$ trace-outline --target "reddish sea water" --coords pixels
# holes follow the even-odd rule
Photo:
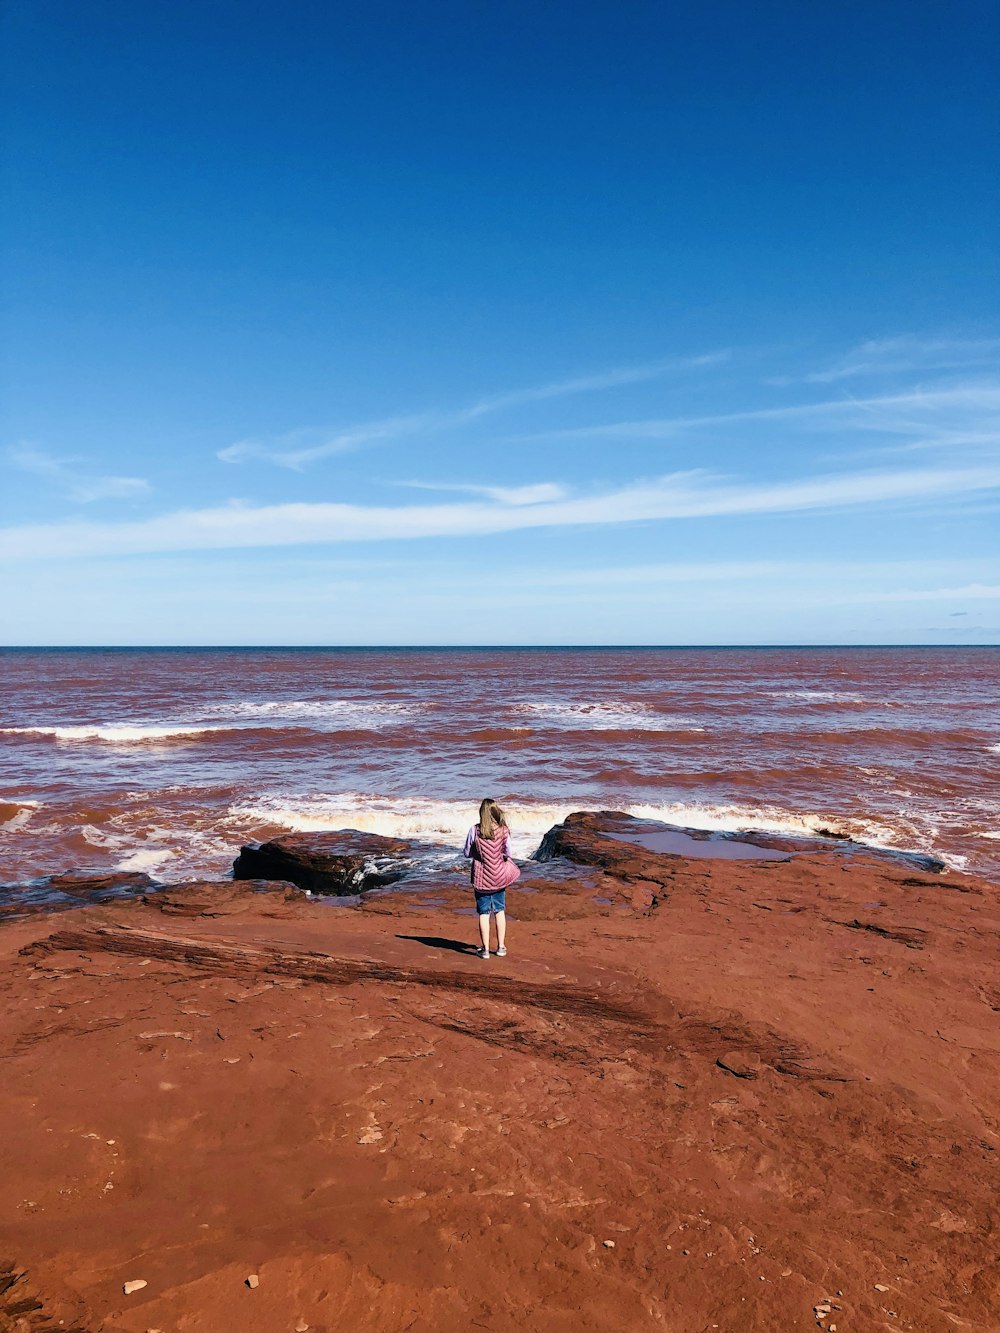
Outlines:
[[[285,832],[349,827],[417,837],[439,845],[441,865],[453,857],[483,795],[497,796],[509,809],[517,855],[529,855],[545,830],[573,809],[617,808],[686,827],[810,834],[826,829],[878,846],[931,853],[953,866],[1000,877],[1000,649],[302,650],[0,650],[0,881],[17,882],[68,869],[139,869],[165,880],[226,874],[240,843]]]

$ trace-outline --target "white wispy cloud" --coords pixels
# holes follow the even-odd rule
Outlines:
[[[319,459],[356,450],[370,444],[412,436],[456,429],[492,415],[524,405],[610,389],[654,380],[685,370],[693,370],[720,364],[730,357],[728,349],[694,356],[676,357],[629,367],[618,367],[590,375],[551,382],[482,398],[461,408],[417,413],[378,419],[337,431],[297,430],[273,437],[244,439],[218,451],[217,457],[224,462],[237,463],[256,459],[298,470]]]
[[[292,503],[264,506],[240,504],[197,510],[182,510],[137,522],[36,524],[0,529],[0,558],[129,554],[181,550],[290,546],[313,543],[362,542],[485,535],[530,528],[582,526],[845,508],[933,499],[937,503],[1000,488],[1000,465],[847,473],[761,483],[718,478],[702,472],[678,473],[613,489],[526,505],[464,501],[447,504],[400,506],[370,506],[345,503]]]
[[[481,484],[441,483],[411,480],[394,483],[402,487],[439,492],[453,492],[484,496],[497,502],[510,505],[532,505],[562,499],[566,494],[565,488],[555,483],[537,483],[511,487]]]
[[[69,499],[82,503],[88,503],[102,499],[132,499],[150,494],[149,482],[141,478],[112,475],[89,475],[75,466],[80,460],[74,459],[59,459],[32,445],[23,444],[9,447],[4,453],[8,463],[20,470],[39,477],[49,482]]]
[[[312,429],[299,429],[272,437],[243,439],[218,451],[217,457],[224,462],[237,463],[258,459],[296,470],[317,459],[353,451],[372,443],[387,441],[431,429],[438,420],[434,414],[424,413],[376,420],[337,432],[323,432]]]
[[[796,376],[772,377],[765,382],[778,386],[800,383],[824,384],[861,377],[921,374],[949,370],[967,370],[979,367],[997,367],[1000,363],[1000,338],[918,338],[914,334],[866,341],[830,361],[826,367]]]
[[[942,430],[973,438],[997,439],[1000,387],[997,383],[974,383],[927,390],[916,389],[861,398],[847,396],[811,402],[700,415],[621,420],[588,426],[543,431],[517,437],[524,440],[608,438],[663,439],[702,429],[754,422],[791,422],[803,425],[848,421],[854,429],[899,434],[929,430],[939,417]],[[979,417],[988,414],[993,430],[971,430],[968,423],[971,413]]]

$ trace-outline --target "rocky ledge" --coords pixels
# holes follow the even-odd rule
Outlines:
[[[508,956],[479,960],[467,880],[450,872],[332,909],[282,878],[154,887],[129,899],[0,923],[0,1143],[0,1329],[28,1333],[170,1330],[335,1333],[524,1333],[684,1333],[823,1329],[846,1333],[997,1333],[997,1251],[1000,896],[996,886],[967,875],[922,875],[903,865],[832,849],[756,856],[707,842],[713,856],[656,851],[662,831],[613,813],[569,818],[508,896]],[[328,855],[362,854],[338,837]]]
[[[292,834],[261,843],[244,845],[233,865],[233,878],[284,880],[312,893],[332,895],[353,895],[398,881],[405,875],[411,863],[414,846],[411,842],[353,830],[341,830],[332,832]]]

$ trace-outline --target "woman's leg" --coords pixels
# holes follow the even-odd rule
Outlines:
[[[480,914],[478,918],[480,934],[482,943],[484,949],[489,950],[490,930],[490,917],[488,912],[484,914]]]
[[[506,924],[505,911],[497,911],[495,915],[498,945],[498,949],[505,948],[505,936]]]

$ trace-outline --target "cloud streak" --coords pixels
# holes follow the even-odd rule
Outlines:
[[[145,479],[112,475],[89,476],[70,465],[78,460],[60,460],[32,445],[18,445],[6,449],[6,460],[20,470],[50,482],[68,498],[84,504],[103,499],[131,499],[144,497],[150,493],[150,485]]]
[[[454,430],[499,413],[522,406],[656,380],[677,372],[716,365],[728,360],[730,352],[723,350],[696,356],[671,358],[630,367],[620,367],[590,375],[552,382],[482,398],[462,408],[395,416],[360,424],[344,430],[322,434],[315,431],[296,431],[268,439],[248,439],[237,442],[218,451],[217,457],[224,462],[237,463],[259,460],[296,470],[323,458],[354,451],[370,444],[394,440],[410,436]]]
[[[995,427],[990,433],[974,432],[975,438],[997,440],[996,414],[1000,414],[1000,385],[990,383],[957,386],[932,390],[913,390],[864,398],[842,397],[815,402],[713,414],[619,421],[588,426],[539,432],[518,437],[523,440],[587,439],[600,438],[663,439],[713,427],[758,422],[826,423],[831,419],[854,419],[851,424],[862,430],[897,433],[928,430],[928,420],[936,413],[989,413]],[[962,433],[967,438],[971,432],[966,428]]]
[[[826,368],[795,377],[775,377],[766,381],[773,385],[787,385],[795,383],[826,384],[853,378],[895,375],[909,375],[985,366],[995,368],[1000,362],[1000,339],[937,338],[924,340],[910,335],[864,342],[831,362]]]
[[[642,522],[863,507],[878,504],[951,499],[1000,489],[1000,463],[992,466],[846,473],[764,483],[735,482],[699,472],[678,473],[606,491],[527,504],[491,503],[476,500],[411,506],[369,506],[345,503],[290,503],[258,507],[242,504],[170,513],[138,522],[37,524],[0,530],[0,559],[133,554],[182,550],[283,547],[299,545],[424,539],[434,537],[473,537],[534,528],[581,527]]]
[[[530,505],[559,500],[566,496],[566,488],[554,483],[538,483],[512,487],[457,483],[439,483],[419,481],[404,481],[395,484],[408,488],[440,492],[456,492],[464,494],[480,495],[501,503],[511,505]]]

